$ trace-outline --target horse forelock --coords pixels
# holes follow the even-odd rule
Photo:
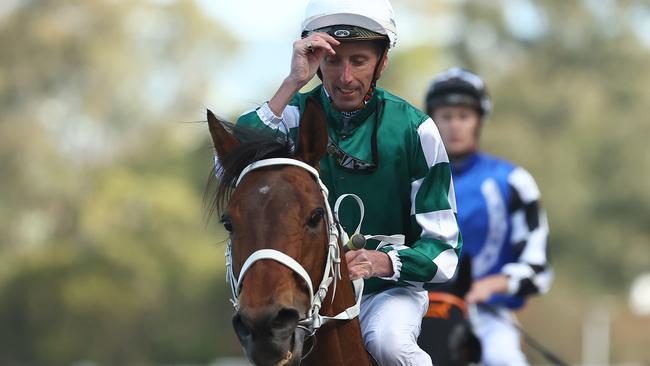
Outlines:
[[[230,196],[241,173],[248,165],[260,160],[272,158],[293,158],[293,145],[291,141],[286,135],[279,133],[271,133],[267,131],[233,124],[221,121],[225,128],[241,141],[236,147],[225,156],[219,158],[219,164],[216,164],[211,173],[209,187],[216,184],[216,188],[209,214],[211,215],[216,211],[223,211],[227,204]]]

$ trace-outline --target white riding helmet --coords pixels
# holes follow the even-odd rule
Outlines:
[[[316,30],[337,25],[347,25],[362,28],[388,37],[388,48],[394,48],[397,42],[397,31],[394,16],[394,12],[389,0],[310,0],[307,7],[302,27],[302,34],[305,36]],[[342,39],[351,33],[344,30],[339,32]],[[357,40],[362,37],[356,37]]]

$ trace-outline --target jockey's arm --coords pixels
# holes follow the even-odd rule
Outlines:
[[[462,245],[462,239],[456,219],[456,205],[448,157],[436,126],[432,120],[429,118],[419,126],[413,139],[411,169],[412,173],[411,194],[411,208],[410,217],[412,232],[421,233],[419,239],[407,245],[391,245],[379,249],[389,255],[393,266],[393,274],[383,278],[396,281],[401,285],[431,288],[452,278],[456,270]]]
[[[512,295],[527,296],[538,293],[545,293],[549,290],[552,280],[552,271],[547,259],[548,227],[546,215],[540,203],[540,192],[532,176],[522,168],[517,168],[510,175],[508,179],[513,199],[510,209],[510,218],[512,225],[512,244],[518,259],[514,262],[506,264],[501,271],[508,279],[507,293]]]
[[[270,100],[254,111],[246,112],[239,118],[237,123],[241,123],[253,127],[275,130],[280,130],[286,134],[290,134],[298,126],[300,115],[299,109],[291,104],[297,92],[314,77],[318,69],[321,60],[326,54],[334,55],[333,46],[340,44],[337,40],[325,33],[318,32],[298,41],[294,41],[290,74],[285,78],[276,92]],[[311,45],[313,52],[308,50],[307,45]]]

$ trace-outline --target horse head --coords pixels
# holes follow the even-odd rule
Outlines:
[[[309,321],[314,317],[314,293],[319,294],[319,286],[329,270],[328,256],[331,252],[331,211],[323,192],[324,188],[318,177],[319,162],[326,152],[327,132],[323,113],[318,103],[310,99],[307,103],[300,124],[296,148],[284,137],[268,137],[238,138],[238,128],[231,126],[232,132],[208,110],[208,125],[220,165],[217,201],[221,203],[222,222],[229,233],[229,271],[236,312],[232,321],[235,332],[249,359],[257,365],[295,365],[300,363],[305,336],[310,332]]]

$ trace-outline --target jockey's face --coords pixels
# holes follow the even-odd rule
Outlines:
[[[459,159],[474,152],[478,149],[480,133],[481,121],[479,113],[473,108],[462,106],[442,106],[435,109],[432,116],[439,130],[448,154],[451,160]]]
[[[349,42],[342,42],[334,48],[336,55],[328,55],[324,57],[320,64],[323,80],[323,84],[330,96],[334,108],[340,111],[353,111],[363,107],[363,100],[370,87],[377,62],[379,58],[377,47],[372,41],[353,41]],[[385,57],[379,71],[381,73],[386,65],[388,57]]]

